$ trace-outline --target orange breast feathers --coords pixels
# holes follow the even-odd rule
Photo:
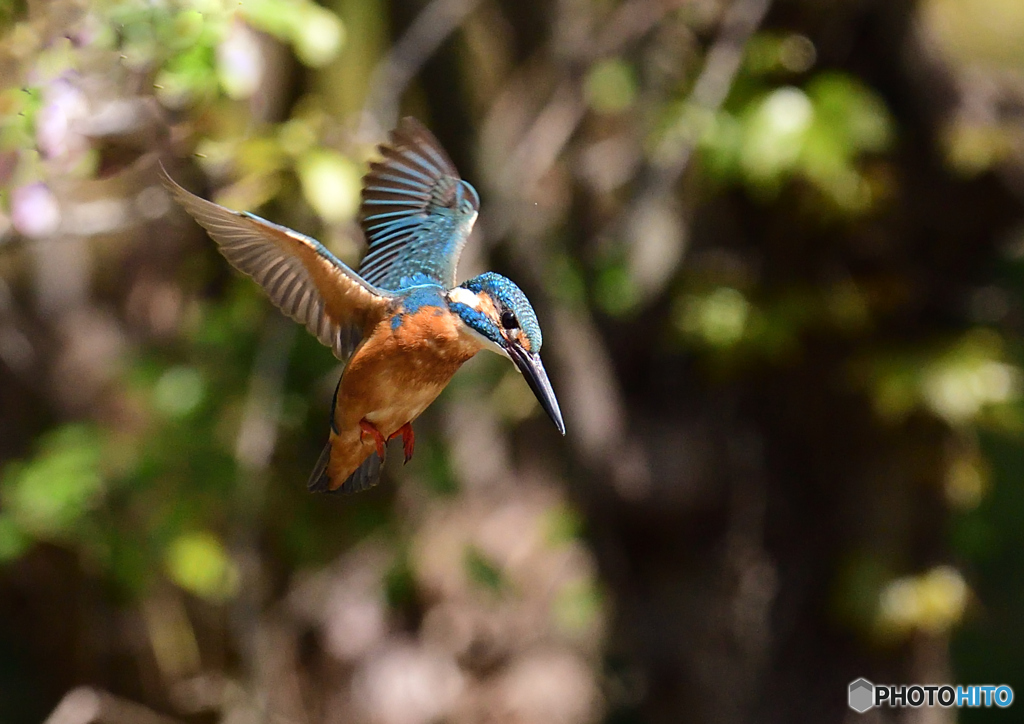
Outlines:
[[[335,408],[335,426],[341,435],[347,430],[358,429],[359,422],[364,418],[375,425],[385,437],[390,436],[406,423],[415,420],[441,392],[461,365],[473,356],[483,346],[468,331],[461,320],[446,307],[424,306],[411,313],[402,313],[382,320],[350,361],[342,376]]]

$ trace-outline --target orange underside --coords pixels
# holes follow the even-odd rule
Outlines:
[[[461,320],[446,309],[424,307],[416,313],[404,316],[402,324],[394,329],[389,318],[381,321],[351,359],[343,374],[337,395],[334,424],[339,433],[331,435],[331,455],[328,467],[331,490],[337,489],[376,448],[373,436],[363,434],[360,423],[364,419],[373,424],[385,439],[389,439],[420,415],[441,392],[461,365],[471,358],[482,346],[465,332]]]

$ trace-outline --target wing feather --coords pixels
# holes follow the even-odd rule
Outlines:
[[[174,197],[196,221],[208,231],[224,257],[237,269],[257,282],[276,306],[289,317],[302,324],[343,361],[347,360],[364,337],[387,313],[394,297],[392,292],[370,284],[334,256],[316,240],[248,213],[233,211],[188,192],[162,171],[162,181]]]
[[[448,287],[454,286],[458,259],[475,220],[479,204],[479,197],[469,184],[461,180],[457,170],[435,137],[415,119],[404,118],[387,143],[379,148],[383,160],[371,164],[370,171],[364,179],[360,220],[370,248],[358,271],[367,281],[383,288],[397,290],[410,283],[426,280]]]

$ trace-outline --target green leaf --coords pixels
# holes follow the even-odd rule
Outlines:
[[[753,106],[743,119],[744,130],[741,151],[741,163],[747,179],[755,185],[773,189],[784,175],[791,173],[795,168],[805,144],[808,130],[814,119],[814,108],[810,100],[804,92],[794,87],[783,87],[769,93]]]
[[[3,500],[7,513],[20,530],[34,537],[46,539],[64,538],[74,526],[98,501],[104,491],[104,482],[99,470],[100,456],[100,444],[98,432],[93,428],[82,425],[69,425],[47,435],[41,443],[39,453],[31,460],[8,468],[3,478]]]
[[[197,409],[202,402],[205,394],[205,384],[201,374],[195,367],[179,366],[167,370],[157,381],[153,391],[155,407],[169,417],[182,418],[187,417]]]
[[[336,152],[328,150],[315,150],[303,155],[297,163],[297,171],[304,196],[311,206],[324,220],[334,223],[348,220],[354,217],[359,205],[361,180],[359,168],[348,158]]]
[[[470,580],[486,589],[496,592],[503,588],[506,582],[501,570],[489,560],[485,556],[476,546],[468,546],[465,553],[464,565]]]
[[[171,579],[181,587],[203,598],[214,601],[223,601],[233,596],[237,591],[239,580],[239,571],[218,539],[209,532],[195,532],[181,535],[175,539],[167,549],[165,557],[165,567]]]
[[[597,62],[586,77],[584,89],[589,105],[599,113],[617,113],[628,109],[634,102],[637,92],[637,82],[632,68],[622,59],[614,58]]]

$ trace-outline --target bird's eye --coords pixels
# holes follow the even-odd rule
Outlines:
[[[511,311],[504,311],[501,315],[501,323],[503,328],[508,330],[517,329],[519,325],[517,318]]]

